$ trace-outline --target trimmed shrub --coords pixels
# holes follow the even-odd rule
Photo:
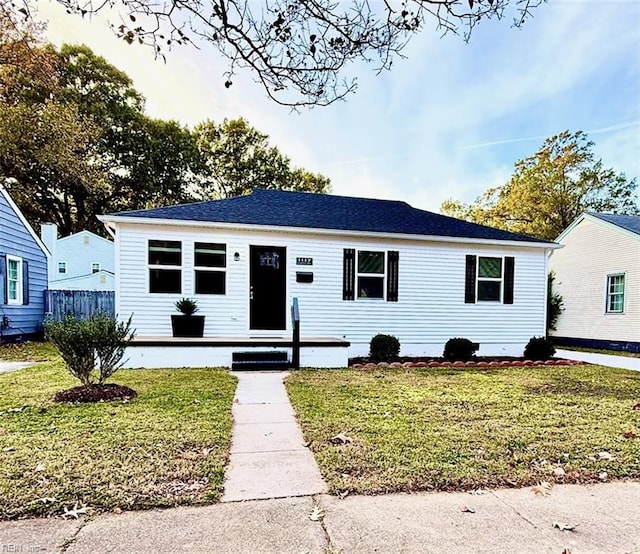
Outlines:
[[[452,362],[459,361],[465,362],[470,360],[478,349],[478,346],[468,339],[458,337],[449,339],[445,345],[443,353],[443,357],[447,360]]]
[[[543,337],[537,337],[533,336],[529,341],[524,350],[524,358],[531,360],[547,360],[553,356],[556,350],[551,341]]]
[[[390,335],[378,334],[371,339],[370,344],[369,358],[375,361],[390,361],[398,358],[400,350],[400,341],[395,337]]]
[[[45,324],[45,330],[46,338],[52,342],[57,348],[71,374],[78,379],[83,385],[88,386],[97,383],[101,384],[123,365],[122,359],[125,349],[135,333],[130,327],[131,323],[131,318],[126,322],[118,322],[112,317],[105,315],[96,315],[86,320],[79,320],[72,316],[67,316],[60,321],[49,320]],[[96,365],[99,369],[95,372]]]

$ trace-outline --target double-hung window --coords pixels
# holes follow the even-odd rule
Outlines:
[[[67,262],[65,261],[62,261],[58,262],[58,273],[61,274],[66,274],[67,272]]]
[[[149,293],[181,293],[182,285],[182,245],[180,241],[153,240],[149,240],[148,245],[149,289]]]
[[[624,313],[625,276],[624,272],[619,274],[612,274],[607,276],[607,285],[606,308],[606,313]]]
[[[101,264],[98,262],[92,262],[91,265],[91,274],[99,272],[101,269]]]
[[[194,246],[195,294],[225,294],[226,290],[226,244],[216,243],[206,243],[196,242]]]
[[[385,252],[377,251],[358,251],[357,274],[357,294],[358,298],[375,298],[384,299],[385,264]]]
[[[399,256],[399,251],[376,251],[362,250],[358,251],[347,247],[343,252],[343,300],[353,301],[357,299],[381,299],[390,302],[398,302]]]
[[[474,304],[478,302],[492,302],[506,304],[514,304],[515,265],[515,258],[511,256],[499,257],[480,256],[471,254],[466,256],[464,302]]]
[[[23,284],[22,280],[23,270],[23,262],[21,258],[15,256],[7,255],[6,259],[7,275],[6,279],[7,295],[7,304],[23,304]]]
[[[503,259],[495,257],[486,257],[478,256],[477,301],[491,301],[500,302],[502,298],[503,268]]]

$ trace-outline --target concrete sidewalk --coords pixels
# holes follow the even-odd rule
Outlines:
[[[586,352],[558,349],[555,355],[556,357],[587,362],[593,364],[603,365],[610,367],[640,371],[640,358],[636,358],[625,356],[610,355]]]
[[[209,506],[101,515],[93,519],[73,521],[49,519],[0,522],[0,552],[50,552],[70,554],[125,553],[129,554],[220,553],[293,553],[445,553],[562,553],[566,548],[574,554],[597,553],[611,554],[640,552],[640,482],[616,482],[586,486],[567,485],[553,487],[547,496],[536,495],[531,488],[464,493],[434,493],[396,494],[372,497],[350,496],[343,500],[329,495],[226,503]],[[321,506],[325,516],[314,522],[309,517],[315,506]]]
[[[283,379],[288,372],[237,372],[238,382],[233,407],[234,422],[229,464],[226,469],[223,502],[313,495],[326,491],[325,485],[311,451],[304,446],[303,436],[284,386]]]
[[[15,371],[21,369],[35,365],[35,362],[9,362],[0,360],[0,373],[3,373]]]

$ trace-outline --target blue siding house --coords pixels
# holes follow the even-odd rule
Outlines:
[[[41,333],[44,316],[44,291],[47,287],[47,249],[26,220],[5,189],[0,184],[0,342],[19,340],[36,337]]]

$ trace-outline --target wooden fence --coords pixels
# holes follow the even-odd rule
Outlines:
[[[66,315],[72,315],[79,319],[86,319],[98,313],[103,313],[108,315],[115,316],[115,293],[111,291],[58,290],[45,290],[45,311],[48,317],[58,320],[62,319]]]

